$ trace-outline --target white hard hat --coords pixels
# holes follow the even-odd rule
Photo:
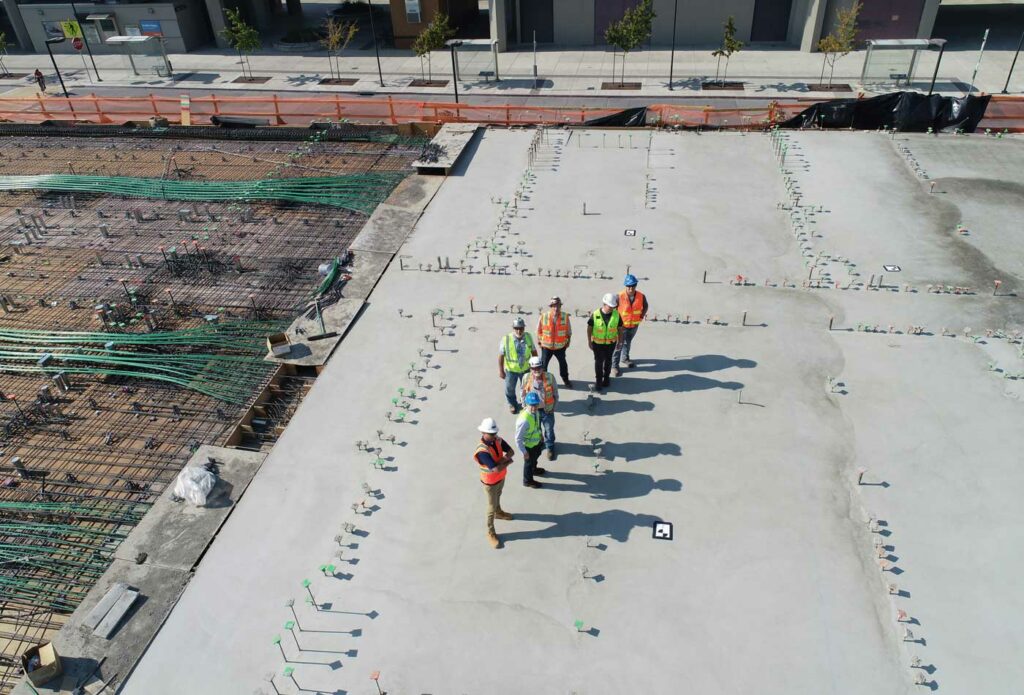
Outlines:
[[[513,328],[525,328],[525,320],[521,317],[516,317],[512,323]]]
[[[529,361],[529,365],[531,368],[542,367],[543,363],[542,358],[538,356],[533,356]]]
[[[602,303],[610,307],[617,307],[618,303],[617,297],[611,293],[606,293],[602,299]]]
[[[488,417],[483,419],[478,428],[479,432],[485,433],[496,434],[498,431],[498,427],[496,421],[492,418]]]

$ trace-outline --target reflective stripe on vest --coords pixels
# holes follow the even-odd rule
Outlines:
[[[613,310],[606,324],[604,316],[600,309],[594,311],[591,335],[593,342],[597,344],[611,344],[617,342],[620,317],[617,311]]]
[[[474,454],[474,460],[479,465],[481,482],[488,485],[492,485],[504,479],[507,473],[507,466],[498,470],[492,470],[480,462],[477,455],[483,452],[490,454],[492,458],[496,463],[501,461],[503,457],[501,444],[502,442],[501,438],[496,437],[493,443],[493,447],[488,445],[481,439]]]
[[[524,436],[524,443],[527,448],[531,448],[540,444],[542,440],[542,433],[539,422],[539,415],[535,413],[531,414],[528,410],[524,409],[517,419],[517,430],[519,420],[525,419],[527,423],[527,429]]]
[[[554,406],[554,391],[552,382],[548,377],[551,373],[542,373],[543,388],[542,386],[543,393],[542,398],[544,408],[548,409]],[[527,394],[533,390],[535,382],[532,373],[523,380],[522,394],[524,399]]]
[[[569,319],[566,312],[555,312],[550,310],[541,315],[539,328],[538,339],[542,346],[549,349],[563,349],[569,341]]]
[[[524,332],[523,340],[525,344],[523,355],[523,362],[517,363],[517,352],[515,346],[515,336],[511,333],[506,335],[504,346],[504,367],[506,371],[517,372],[523,372],[529,369],[529,360],[534,349],[532,338],[528,333]]]
[[[626,291],[621,291],[619,297],[618,310],[624,327],[633,327],[639,325],[642,319],[644,302],[644,296],[640,291],[636,291],[633,302],[630,302]]]

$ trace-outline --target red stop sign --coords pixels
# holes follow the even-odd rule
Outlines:
[[[72,45],[75,50],[82,50],[84,44],[81,38],[75,37],[72,41]]]

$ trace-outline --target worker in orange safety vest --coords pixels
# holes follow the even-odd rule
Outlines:
[[[572,332],[568,313],[561,310],[562,304],[560,297],[554,295],[549,302],[549,310],[541,314],[537,328],[538,341],[541,347],[541,355],[545,372],[553,356],[558,360],[561,377],[565,386],[571,389],[572,385],[569,376],[567,357],[567,350],[571,342]]]
[[[616,376],[621,376],[623,363],[626,367],[632,368],[636,365],[630,358],[630,350],[632,341],[641,323],[647,315],[648,309],[648,302],[646,296],[637,290],[638,280],[633,274],[627,274],[624,279],[625,289],[619,293],[617,309],[621,319],[621,340],[614,351],[612,358]]]
[[[484,418],[478,428],[482,435],[474,454],[474,459],[479,468],[480,478],[485,488],[487,499],[487,537],[492,547],[496,549],[501,547],[501,542],[495,531],[493,519],[512,520],[513,516],[501,509],[500,500],[508,468],[512,461],[514,453],[513,448],[498,435],[498,428],[494,418]]]

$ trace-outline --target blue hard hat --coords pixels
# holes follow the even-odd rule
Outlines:
[[[637,285],[638,281],[636,277],[631,274],[627,274],[624,279],[623,284],[627,287],[632,287]]]
[[[531,392],[525,395],[524,401],[526,405],[541,405],[541,399],[539,395],[535,392]]]

